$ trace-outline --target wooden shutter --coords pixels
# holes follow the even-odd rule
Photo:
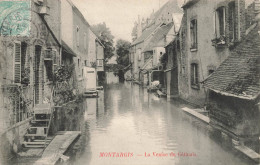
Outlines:
[[[194,64],[191,64],[191,69],[190,70],[191,74],[190,72],[191,80],[191,85],[194,85],[195,84],[194,79]]]
[[[53,62],[53,64],[57,64],[57,62],[56,51],[54,50],[51,51]]]
[[[197,48],[197,41],[198,33],[197,35],[198,31],[197,24],[197,19],[195,19],[194,22],[195,25],[194,26],[195,30],[194,28],[194,34],[195,32],[194,36],[194,40],[195,48]]]
[[[53,63],[53,73],[56,71],[58,62],[58,59],[56,50],[52,50],[51,53],[52,53]]]
[[[20,83],[21,81],[21,43],[15,43],[14,50],[14,83]]]
[[[213,19],[214,33],[214,34],[215,39],[217,35],[216,30],[216,11],[214,11],[213,14]]]
[[[199,71],[198,68],[198,64],[194,64],[194,69],[195,71],[194,72],[195,76],[194,74],[195,78],[195,84],[198,85],[199,85],[199,81],[198,72]]]

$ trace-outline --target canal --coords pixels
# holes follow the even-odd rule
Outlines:
[[[70,129],[76,128],[81,130],[82,134],[80,138],[68,152],[67,154],[71,159],[71,164],[80,165],[170,165],[235,165],[254,164],[235,151],[220,137],[214,133],[213,129],[208,125],[190,116],[182,111],[181,108],[188,105],[173,100],[169,101],[163,98],[159,98],[136,85],[126,82],[123,84],[114,84],[106,85],[104,91],[100,91],[99,98],[87,98],[84,102],[84,109],[82,114]]]

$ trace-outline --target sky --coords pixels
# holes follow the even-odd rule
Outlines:
[[[82,13],[91,26],[92,25],[105,22],[107,26],[111,31],[111,32],[115,37],[114,42],[119,39],[127,40],[131,42],[131,33],[134,26],[134,22],[138,20],[138,14],[141,18],[143,17],[147,17],[151,14],[153,10],[156,11],[160,8],[159,7],[166,3],[169,0],[71,0],[78,8]],[[180,2],[180,6],[183,0],[178,0]]]

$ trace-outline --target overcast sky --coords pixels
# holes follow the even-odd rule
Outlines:
[[[161,6],[169,0],[71,0],[79,9],[83,14],[87,20],[91,25],[100,23],[105,22],[110,29],[112,33],[115,37],[115,43],[117,39],[123,39],[131,41],[131,34],[134,23],[138,19],[138,15],[145,17],[150,15],[154,9],[155,11],[159,9],[159,4]],[[177,0],[181,2],[184,0]]]

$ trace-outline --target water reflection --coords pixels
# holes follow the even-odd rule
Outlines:
[[[111,84],[104,87],[104,91],[99,91],[99,98],[86,99],[85,103],[85,112],[81,127],[82,135],[73,148],[75,152],[71,155],[73,164],[82,165],[88,164],[93,165],[113,164],[114,165],[134,165],[138,164],[142,165],[146,164],[153,165],[175,165],[196,165],[209,164],[222,165],[226,164],[231,165],[255,164],[248,160],[242,159],[223,142],[214,136],[211,127],[182,112],[181,107],[185,106],[177,102],[170,102],[165,99],[159,99],[153,94],[147,93],[146,90],[130,83],[123,84]],[[133,153],[133,157],[99,157],[102,152],[106,153],[113,152]],[[152,156],[154,151],[163,157],[158,157]],[[167,157],[162,155],[168,154]],[[150,157],[144,157],[149,155],[150,153]]]

